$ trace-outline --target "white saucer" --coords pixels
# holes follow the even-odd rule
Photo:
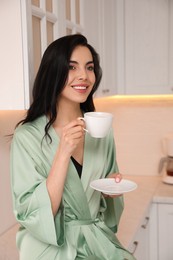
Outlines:
[[[101,179],[95,180],[90,183],[90,187],[105,194],[113,195],[120,194],[121,194],[135,190],[137,188],[137,184],[134,182],[129,180],[123,179],[122,179],[120,183],[116,183],[114,178],[103,178],[105,179]]]

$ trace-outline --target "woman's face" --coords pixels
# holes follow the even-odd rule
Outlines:
[[[67,82],[60,96],[60,97],[77,103],[81,103],[85,102],[92,89],[95,82],[94,64],[92,55],[90,51],[87,47],[83,46],[77,46],[74,50],[71,56],[69,64],[69,71],[68,75]]]

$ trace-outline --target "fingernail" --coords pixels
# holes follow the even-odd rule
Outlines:
[[[120,182],[120,178],[118,177],[116,177],[115,180],[116,182]]]

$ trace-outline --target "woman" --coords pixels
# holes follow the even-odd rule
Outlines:
[[[78,118],[88,111],[94,111],[93,95],[99,85],[102,75],[98,56],[93,47],[88,44],[86,38],[81,35],[64,36],[50,44],[43,56],[38,73],[35,80],[33,91],[33,102],[24,120],[19,123],[14,135],[11,150],[11,168],[12,190],[15,216],[21,227],[17,235],[17,245],[20,250],[20,260],[33,260],[37,259],[54,260],[94,259],[109,260],[134,259],[121,245],[114,234],[116,230],[123,207],[122,197],[110,198],[92,189],[89,185],[92,180],[107,177],[119,178],[118,170],[115,160],[115,149],[112,131],[106,138],[100,139],[93,138],[84,132],[84,122]]]

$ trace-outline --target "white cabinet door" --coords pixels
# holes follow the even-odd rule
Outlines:
[[[99,53],[101,58],[101,63],[103,70],[103,80],[96,96],[107,96],[117,94],[173,94],[173,35],[173,0],[123,0],[96,0],[94,1],[84,1],[84,33]]]
[[[116,19],[115,10],[115,0],[96,0],[94,1],[84,1],[84,18],[83,22],[84,28],[84,34],[87,38],[90,44],[93,45],[96,50],[99,54],[101,63],[101,66],[103,70],[103,77],[99,89],[97,90],[96,97],[100,97],[114,95],[116,92],[116,71],[115,66],[116,62],[115,55],[116,51],[115,40],[115,17]]]
[[[3,0],[0,4],[0,32],[1,36],[0,47],[0,70],[1,68],[0,77],[0,110],[7,109],[23,109],[25,105],[24,94],[24,79],[23,74],[24,76],[23,65],[22,38],[21,15],[21,8],[19,0],[7,1]]]
[[[159,260],[158,255],[158,207],[157,203],[153,203],[151,207],[150,216],[150,221],[149,238],[149,260]]]
[[[137,233],[133,242],[130,246],[129,251],[135,256],[137,260],[149,260],[149,237],[150,219],[149,214],[147,214],[147,215],[143,221],[140,228]]]
[[[159,260],[172,260],[173,258],[173,204],[159,204],[158,207],[158,250]]]
[[[115,95],[116,91],[116,80],[115,59],[116,50],[115,41],[115,1],[113,0],[106,0],[108,1],[102,0],[102,4],[100,7],[101,11],[100,16],[101,23],[100,29],[102,46],[101,47],[101,54],[100,52],[101,57],[103,73],[103,75],[101,87],[98,91],[99,96],[108,96]]]
[[[0,4],[0,16],[1,20],[0,27],[1,36],[0,61],[1,74],[0,81],[0,109],[11,110],[20,110],[27,109],[30,105],[33,82],[39,66],[42,55],[49,44],[54,40],[66,34],[79,33],[83,33],[82,21],[83,23],[83,0],[74,1],[54,0],[45,1],[45,0],[36,1],[20,0],[14,0],[8,1],[2,0]]]
[[[124,66],[124,80],[125,94],[172,94],[173,92],[173,39],[173,0],[145,0],[141,1],[137,0],[124,0],[124,58],[125,62]]]

